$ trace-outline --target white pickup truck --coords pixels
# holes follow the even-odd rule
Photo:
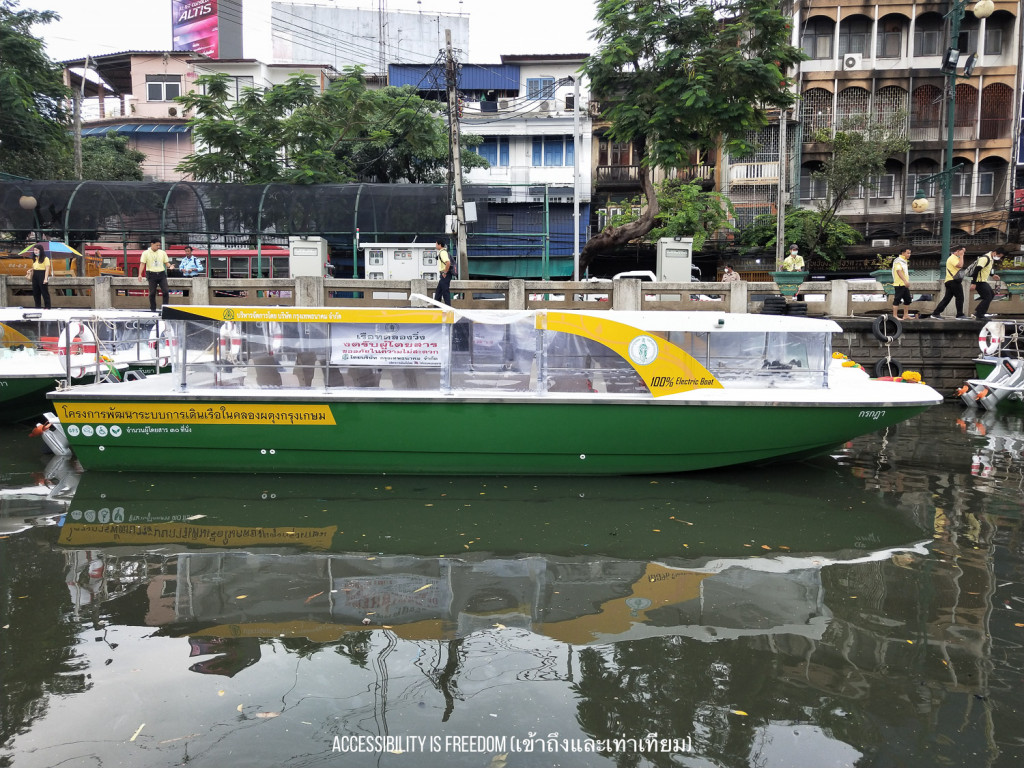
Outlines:
[[[649,270],[632,270],[618,273],[612,278],[588,278],[588,281],[608,283],[620,279],[637,279],[643,282],[660,282],[656,274]],[[603,294],[586,294],[578,299],[593,301],[607,300],[607,296]],[[692,270],[691,282],[700,282],[700,268],[693,265]],[[701,294],[690,294],[691,300],[712,301],[712,297]],[[657,300],[658,296],[654,294],[648,294],[646,300]]]

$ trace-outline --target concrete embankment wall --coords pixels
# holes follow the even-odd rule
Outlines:
[[[910,320],[902,324],[903,332],[899,338],[889,344],[889,353],[892,359],[899,362],[903,369],[920,372],[923,380],[948,398],[967,379],[975,376],[973,359],[980,354],[978,337],[985,325],[979,321],[939,320]],[[876,362],[886,358],[886,345],[878,340],[872,332],[874,318],[835,318],[845,331],[833,340],[833,348],[859,363],[874,376]]]

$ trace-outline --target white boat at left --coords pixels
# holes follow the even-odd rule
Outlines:
[[[23,308],[0,308],[0,421],[11,422],[29,418],[45,411],[47,392],[62,387],[154,373],[167,366],[175,341],[167,324],[156,314],[144,311],[69,309],[32,310]]]

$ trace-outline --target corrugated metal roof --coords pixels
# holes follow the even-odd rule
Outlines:
[[[181,124],[157,123],[139,123],[131,124],[117,123],[83,127],[82,136],[99,135],[105,135],[112,131],[119,134],[177,134],[188,133],[190,130],[189,126]]]
[[[511,90],[518,91],[520,87],[520,69],[518,65],[504,64],[466,64],[461,67],[457,87],[461,90]],[[411,85],[420,90],[443,90],[445,82],[443,66],[435,64],[391,64],[389,68],[389,83],[394,86]]]

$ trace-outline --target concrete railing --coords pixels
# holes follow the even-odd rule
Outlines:
[[[760,312],[765,297],[781,295],[774,282],[694,283],[652,283],[625,279],[613,281],[568,281],[486,280],[453,281],[451,288],[455,307],[517,309],[550,308],[602,310],[713,310],[731,312]],[[426,280],[388,281],[310,277],[261,279],[217,279],[204,278],[170,278],[171,304],[279,306],[409,306],[412,294],[432,296],[434,285]],[[54,307],[148,309],[148,283],[131,277],[53,277],[49,283]],[[810,316],[849,317],[875,314],[891,310],[891,299],[884,296],[881,284],[862,281],[833,280],[803,283],[801,297]],[[0,275],[0,306],[33,307],[29,279]],[[931,281],[911,283],[914,296],[927,296],[911,305],[916,312],[930,313],[943,292],[940,283]],[[993,303],[993,311],[1003,316],[1024,316],[1024,297],[1014,296]],[[968,314],[976,301],[973,291],[968,290]]]

